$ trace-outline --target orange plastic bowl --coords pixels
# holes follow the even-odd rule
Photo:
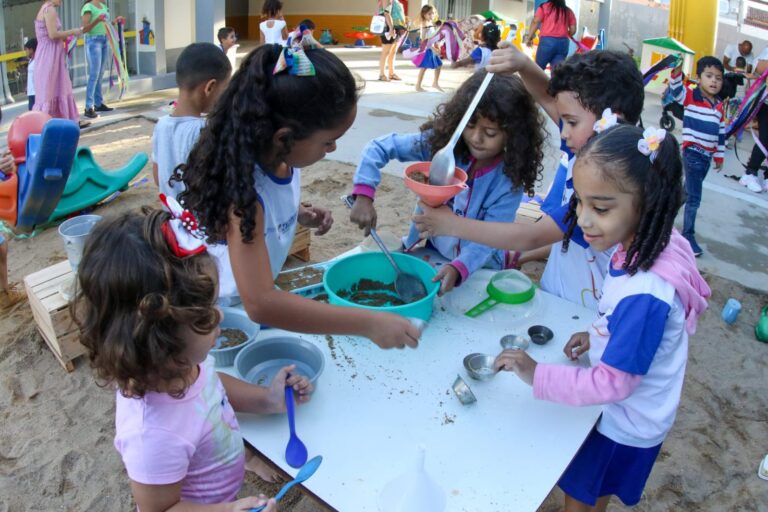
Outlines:
[[[467,177],[466,172],[456,167],[452,185],[438,186],[421,183],[412,179],[411,174],[418,172],[424,174],[428,179],[429,173],[430,162],[420,162],[409,165],[405,171],[405,185],[411,190],[416,193],[423,202],[431,207],[437,207],[442,205],[450,199],[454,197],[467,187],[466,183]]]
[[[47,121],[52,117],[46,113],[38,111],[30,111],[22,114],[14,119],[9,128],[7,137],[8,139],[8,147],[12,154],[16,163],[19,164],[24,163],[26,158],[26,146],[27,140],[31,134],[41,134],[44,126]]]

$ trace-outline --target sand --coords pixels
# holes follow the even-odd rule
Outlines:
[[[687,378],[677,420],[651,475],[643,500],[634,511],[701,510],[765,510],[768,503],[768,483],[756,478],[757,463],[768,450],[768,346],[754,340],[753,323],[768,297],[719,278],[706,276],[714,292],[709,311],[702,316],[697,334],[691,340]],[[78,359],[75,372],[66,374],[36,331],[29,307],[25,302],[0,317],[0,392],[0,512],[31,510],[130,510],[134,507],[125,470],[112,444],[114,429],[114,392],[98,387],[84,358]],[[322,261],[361,242],[361,232],[348,222],[348,212],[338,197],[350,189],[352,166],[324,160],[304,171],[302,200],[332,208],[335,220],[332,231],[323,237],[312,236],[312,261]],[[136,118],[83,134],[81,144],[91,146],[97,159],[106,169],[122,166],[135,151],[151,152],[152,122]],[[23,276],[65,259],[63,248],[55,229],[49,229],[30,239],[10,241],[10,280],[20,282]],[[401,181],[386,174],[376,200],[380,230],[404,233],[413,204]],[[157,204],[155,186],[149,179],[96,210],[101,215]],[[729,328],[718,315],[727,297],[738,297],[744,308],[737,323]],[[290,491],[283,510],[316,511],[319,506],[296,491]],[[241,494],[263,492],[273,495],[279,486],[265,484],[249,474]],[[561,493],[555,489],[539,510],[558,511],[562,502]],[[539,276],[542,266],[535,262],[524,267],[532,276]],[[625,510],[623,506],[613,504],[609,510]],[[492,510],[478,503],[477,511]],[[151,177],[149,165],[141,173]]]

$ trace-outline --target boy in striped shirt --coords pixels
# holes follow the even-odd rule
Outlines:
[[[703,182],[713,159],[716,171],[721,170],[724,156],[724,126],[723,103],[716,97],[722,88],[724,69],[721,60],[711,56],[704,56],[697,62],[696,71],[699,78],[698,88],[690,89],[683,85],[680,65],[672,71],[670,86],[674,99],[684,107],[683,128],[683,157],[685,172],[685,188],[687,197],[684,212],[684,225],[682,235],[688,240],[696,257],[700,256],[703,252],[695,239],[694,227],[697,213],[701,200]]]

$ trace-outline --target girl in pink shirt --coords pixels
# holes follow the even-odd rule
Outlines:
[[[572,10],[566,6],[565,0],[548,0],[537,9],[525,40],[526,46],[531,46],[537,30],[539,30],[539,43],[536,53],[536,62],[542,70],[549,65],[553,68],[567,57],[569,48],[569,39],[576,31],[576,19]]]
[[[221,312],[217,306],[217,270],[202,241],[194,221],[172,199],[167,203],[172,212],[144,210],[141,214],[130,212],[99,223],[89,237],[78,271],[80,292],[71,306],[98,380],[117,388],[115,446],[123,459],[139,511],[183,510],[240,511],[267,504],[267,511],[276,511],[276,502],[263,496],[235,500],[243,481],[247,455],[234,411],[268,414],[285,412],[284,386],[293,386],[299,403],[307,401],[313,388],[306,378],[292,373],[294,366],[283,367],[268,387],[257,386],[214,371],[212,359],[207,356],[220,333]]]

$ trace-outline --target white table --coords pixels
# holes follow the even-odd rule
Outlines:
[[[500,336],[511,333],[525,333],[531,324],[545,324],[555,332],[555,338],[545,346],[530,345],[529,354],[539,362],[570,364],[561,350],[572,333],[586,329],[594,312],[539,290],[532,306],[522,314],[512,306],[500,306],[473,321],[459,313],[479,301],[491,271],[479,271],[466,283],[435,303],[435,313],[416,350],[382,350],[364,338],[333,336],[333,354],[325,336],[299,335],[320,347],[327,361],[311,402],[297,408],[297,432],[308,448],[310,457],[323,455],[323,464],[305,487],[339,511],[378,511],[377,500],[384,485],[415,465],[419,445],[426,446],[426,471],[446,491],[448,511],[535,511],[552,489],[601,413],[598,407],[571,407],[534,400],[531,388],[510,372],[502,372],[489,382],[471,381],[462,365],[463,357],[471,352],[498,353]],[[297,473],[283,461],[288,435],[287,419],[282,415],[267,417],[238,414],[243,436],[289,475]],[[477,395],[477,404],[462,406],[450,387],[459,373]],[[259,339],[287,334],[283,331],[271,329],[260,332]],[[222,368],[223,372],[234,373],[234,367]]]

